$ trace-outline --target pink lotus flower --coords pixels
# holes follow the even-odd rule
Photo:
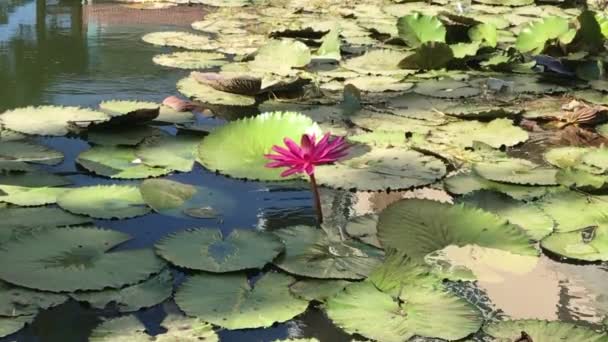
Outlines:
[[[349,145],[345,142],[343,137],[336,138],[330,141],[330,134],[326,133],[317,143],[315,134],[304,134],[301,139],[301,143],[299,147],[294,141],[289,138],[285,138],[284,142],[287,148],[274,145],[272,150],[278,154],[268,154],[264,156],[267,158],[274,161],[269,163],[265,166],[273,168],[289,167],[281,175],[283,178],[294,174],[307,172],[305,173],[310,176],[314,174],[314,167],[317,165],[332,163],[347,155]]]
[[[315,166],[325,164],[332,163],[347,155],[350,146],[346,143],[343,137],[340,137],[330,140],[330,134],[326,133],[318,142],[314,134],[304,134],[301,139],[301,143],[299,146],[291,139],[285,137],[284,142],[287,148],[274,145],[271,149],[278,154],[266,154],[265,157],[273,161],[265,165],[271,168],[278,168],[287,167],[288,169],[281,173],[281,177],[287,177],[294,174],[301,173],[305,173],[309,176],[314,197],[318,222],[322,224],[323,218],[320,197],[314,174],[314,170]]]

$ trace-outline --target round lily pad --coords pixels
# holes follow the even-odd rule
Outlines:
[[[518,226],[526,232],[529,236],[535,240],[539,240],[548,235],[553,231],[554,223],[552,219],[533,203],[528,203],[516,200],[504,194],[498,192],[481,190],[469,194],[458,199],[457,202],[473,206],[495,214]]]
[[[191,51],[189,52],[177,52],[170,54],[162,54],[153,57],[153,62],[160,65],[169,67],[185,69],[206,69],[220,66],[228,62],[223,54],[214,52],[207,52]]]
[[[137,311],[143,308],[151,307],[164,301],[172,295],[173,285],[173,279],[170,270],[166,269],[161,272],[142,282],[119,289],[110,289],[99,291],[82,291],[71,293],[69,296],[75,300],[88,303],[93,307],[99,309],[104,309],[109,306],[116,308],[121,312],[130,312]]]
[[[481,142],[498,149],[502,146],[510,147],[528,140],[528,133],[519,127],[513,125],[512,121],[508,119],[496,119],[486,123],[475,121],[460,121],[441,126],[431,131],[428,140],[435,143],[465,147],[473,147],[475,142]]]
[[[412,71],[401,69],[398,65],[401,60],[407,56],[405,53],[393,50],[387,50],[377,49],[368,51],[363,55],[346,60],[343,65],[344,68],[355,71],[362,74],[379,75],[389,76],[394,75],[401,75],[403,76],[412,73]]]
[[[555,232],[564,233],[575,231],[592,226],[600,225],[608,223],[608,196],[595,196],[573,191],[561,191],[546,196],[540,199],[537,203],[544,212],[555,220],[556,224]]]
[[[138,144],[148,137],[166,135],[163,131],[157,128],[149,126],[137,126],[133,127],[117,128],[117,127],[89,130],[87,133],[87,141],[92,144],[108,146],[118,146],[122,145],[129,146],[134,146]]]
[[[289,320],[305,311],[309,302],[293,297],[289,291],[289,285],[296,281],[293,277],[278,273],[269,273],[263,276],[255,283],[253,289],[249,284],[245,275],[238,274],[216,275],[203,274],[190,277],[178,290],[175,296],[175,300],[178,305],[187,315],[199,318],[210,323],[229,329],[241,329],[269,327],[276,322],[283,322]]]
[[[416,335],[428,337],[435,337],[450,340],[459,340],[477,331],[482,323],[481,315],[472,305],[463,300],[438,290],[421,289],[416,291],[405,292],[396,298],[380,290],[372,283],[367,281],[347,286],[344,291],[329,299],[326,308],[329,318],[339,327],[350,333],[356,333],[375,340],[386,342],[399,342],[406,341]]]
[[[159,103],[142,101],[130,100],[107,100],[109,101],[104,101],[99,104],[99,109],[107,113],[112,116],[118,116],[122,115],[139,110],[152,110],[160,107]]]
[[[150,208],[145,203],[138,188],[137,187],[122,185],[111,185],[109,186],[92,186],[76,188],[66,192],[58,198],[57,203],[60,207],[72,213],[79,214],[101,219],[109,219],[116,218],[121,219],[134,217],[144,215],[150,212]]]
[[[603,224],[599,226],[593,226],[569,232],[552,234],[541,241],[541,246],[545,249],[561,256],[573,259],[593,262],[600,261],[608,261],[608,225]]]
[[[256,101],[254,97],[243,95],[235,94],[217,90],[208,85],[197,82],[191,75],[181,80],[177,84],[177,88],[181,93],[190,98],[199,102],[218,105],[235,106],[250,106],[254,105]]]
[[[445,164],[437,158],[411,150],[394,148],[373,148],[371,151],[357,157],[340,161],[335,164],[318,167],[315,173],[318,183],[333,188],[346,189],[354,189],[368,191],[398,190],[431,184],[444,176],[446,172]]]
[[[138,179],[161,176],[172,172],[167,168],[147,166],[137,157],[135,148],[123,146],[96,146],[83,152],[77,157],[76,162],[89,171],[98,175],[118,179]]]
[[[374,268],[380,264],[383,255],[382,251],[365,244],[353,241],[331,241],[323,231],[312,227],[304,226],[295,226],[274,231],[285,244],[285,253],[274,262],[276,266],[290,273],[311,278],[330,279],[364,279]]]
[[[555,16],[550,16],[538,21],[531,22],[522,29],[518,36],[516,43],[517,49],[524,53],[529,52],[536,54],[542,53],[545,48],[548,41],[571,35],[568,21],[566,18]]]
[[[142,40],[153,45],[177,47],[192,50],[212,50],[216,49],[216,45],[214,43],[208,36],[202,35],[198,35],[186,32],[174,31],[167,31],[165,32],[156,32],[147,34],[142,37]]]
[[[186,268],[218,273],[230,272],[248,269],[261,268],[266,264],[272,261],[284,248],[282,242],[273,234],[258,231],[241,229],[233,231],[225,237],[219,229],[202,228],[200,229],[191,229],[169,235],[158,242],[155,246],[158,254],[173,264]]]
[[[135,153],[142,163],[151,167],[157,167],[177,171],[186,172],[191,171],[195,161],[197,148],[202,139],[198,136],[194,135],[179,135],[177,136],[164,136],[152,137],[147,139],[137,146]]]
[[[380,213],[378,225],[378,237],[382,245],[386,248],[393,248],[403,252],[414,258],[419,260],[429,253],[442,249],[449,245],[462,246],[468,244],[500,249],[523,255],[538,255],[537,251],[524,231],[496,215],[473,207],[461,205],[452,205],[429,200],[407,199],[394,203]]]
[[[281,74],[292,68],[296,68],[303,67],[310,63],[311,55],[309,48],[304,43],[294,40],[272,40],[265,45],[259,48],[253,61],[248,64],[253,70],[264,70]]]
[[[529,161],[522,159],[506,159],[490,163],[478,163],[473,166],[475,173],[488,180],[513,184],[532,185],[557,185],[556,177],[557,169],[542,167]]]
[[[531,186],[496,182],[484,179],[473,172],[463,172],[444,179],[444,186],[447,191],[453,194],[464,195],[479,190],[491,190],[503,193],[517,200],[532,200],[541,197],[547,193],[549,188],[541,186]]]
[[[98,123],[107,121],[111,118],[107,114],[89,109],[77,107],[44,106],[38,107],[28,107],[11,110],[0,114],[0,122],[7,128],[11,130],[26,134],[49,136],[62,136],[68,134],[71,123],[78,123],[78,126],[85,127],[92,123]]]
[[[52,292],[70,292],[78,290],[100,290],[107,287],[117,288],[144,280],[152,274],[160,271],[164,264],[151,250],[133,250],[108,252],[114,247],[130,239],[130,236],[120,232],[93,228],[76,227],[45,230],[23,239],[7,242],[0,251],[0,279],[20,286]]]
[[[264,180],[280,180],[281,170],[264,167],[268,162],[264,155],[270,153],[273,145],[284,146],[283,138],[290,138],[295,141],[299,141],[304,133],[319,131],[318,126],[309,118],[301,114],[292,112],[273,112],[261,114],[255,117],[238,120],[227,124],[215,130],[205,137],[199,147],[199,159],[202,165],[210,169],[233,177]]]
[[[482,329],[489,335],[500,341],[507,341],[520,339],[523,336],[527,335],[535,342],[571,341],[600,342],[604,342],[608,340],[608,336],[603,332],[597,332],[589,328],[569,323],[556,321],[528,320],[508,320],[488,324]]]

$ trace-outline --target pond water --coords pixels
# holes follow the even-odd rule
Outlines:
[[[1,0],[0,8],[0,112],[14,108],[32,105],[75,105],[95,108],[103,100],[131,99],[158,102],[171,95],[178,95],[175,82],[188,75],[188,71],[160,67],[152,62],[153,55],[174,50],[145,44],[140,37],[147,33],[166,30],[190,31],[190,23],[203,17],[211,9],[200,6],[184,6],[163,11],[127,9],[116,4],[95,1],[83,5],[80,0]],[[605,265],[579,265],[543,256],[533,271],[518,275],[480,268],[477,285],[450,283],[449,288],[477,304],[487,317],[506,315],[514,319],[534,319],[559,320],[599,328],[608,311],[608,270]],[[184,219],[152,213],[132,219],[94,221],[97,226],[128,233],[133,239],[122,245],[121,249],[151,247],[160,239],[170,233],[193,227],[218,227],[225,235],[235,228],[271,230],[301,224],[316,225],[311,195],[306,183],[295,182],[278,184],[240,181],[210,172],[197,164],[192,172],[171,174],[166,178],[225,192],[236,201],[237,209],[217,219]],[[113,317],[118,314],[111,310],[94,310],[74,300],[40,312],[34,321],[23,330],[0,341],[39,342],[67,342],[86,341],[92,330],[104,317]],[[365,339],[347,334],[335,326],[320,309],[310,306],[308,311],[292,320],[267,329],[219,330],[220,341],[270,341],[291,337],[314,337],[323,342],[338,342]],[[412,192],[373,193],[361,192],[342,192],[324,189],[323,194],[326,201],[333,201],[334,219],[379,212],[392,202],[407,196],[449,199],[444,191],[426,189]],[[132,181],[119,181],[95,176],[75,164],[75,158],[90,147],[86,141],[71,137],[37,138],[38,142],[63,152],[66,157],[61,164],[43,168],[68,178],[77,186],[100,184],[137,184]],[[159,325],[167,311],[173,312],[177,310],[173,303],[167,302],[135,313],[152,334],[162,331]],[[220,125],[223,121],[197,112],[196,121],[203,125]],[[173,269],[177,285],[189,274]],[[174,126],[164,126],[164,130],[172,134],[176,132]],[[259,276],[258,272],[247,273],[252,280]],[[269,265],[263,271],[273,270]]]

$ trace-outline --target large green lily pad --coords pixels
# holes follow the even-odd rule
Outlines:
[[[55,227],[64,227],[92,223],[91,219],[87,217],[70,214],[58,208],[48,207],[40,207],[38,208],[0,208],[0,214],[3,218],[0,221],[0,243],[4,243],[36,232],[42,230]]]
[[[608,196],[595,196],[573,191],[561,191],[545,196],[539,200],[538,204],[543,211],[555,220],[556,224],[555,232],[564,233],[575,231],[592,226],[600,225],[608,223]]]
[[[0,114],[0,122],[7,128],[11,130],[26,134],[49,136],[62,136],[69,133],[71,124],[76,123],[81,127],[85,127],[92,123],[98,123],[110,120],[110,117],[104,113],[88,109],[77,107],[44,106],[38,107],[28,107],[11,110]]]
[[[363,55],[346,60],[343,65],[344,68],[355,71],[362,74],[381,75],[389,76],[394,75],[406,75],[412,73],[412,71],[404,70],[399,67],[399,62],[408,55],[407,54],[399,51],[384,49],[373,49],[368,51]]]
[[[528,133],[519,127],[514,126],[512,121],[508,119],[496,119],[486,123],[475,121],[461,121],[448,124],[440,127],[430,132],[429,141],[436,143],[459,146],[464,148],[473,146],[475,142],[481,142],[498,149],[502,146],[510,147],[528,140]]]
[[[75,292],[70,294],[70,297],[78,301],[85,302],[98,309],[104,309],[111,306],[121,312],[130,312],[137,311],[143,308],[151,307],[164,301],[172,295],[173,285],[173,278],[169,269],[166,269],[161,272],[142,282],[119,289],[110,289],[99,291],[95,291]]]
[[[60,152],[42,145],[26,140],[19,140],[15,141],[3,141],[0,145],[0,161],[5,162],[27,162],[40,164],[53,165],[59,164],[63,159],[63,154]]]
[[[170,169],[158,167],[151,167],[146,165],[137,157],[135,148],[123,146],[96,146],[83,152],[77,157],[76,162],[89,171],[102,176],[119,179],[139,179],[164,175],[170,173]]]
[[[292,68],[298,68],[306,66],[311,61],[311,53],[309,49],[304,43],[293,40],[274,40],[269,42],[258,50],[254,59],[248,64],[252,69],[266,71],[281,74],[288,72]]]
[[[478,163],[473,166],[475,173],[488,180],[513,184],[528,185],[557,185],[556,175],[558,170],[553,168],[544,167],[523,159],[506,159],[501,161]]]
[[[604,342],[608,341],[608,336],[602,332],[597,332],[589,328],[569,323],[556,321],[528,320],[510,320],[488,324],[483,329],[485,332],[500,342],[506,342],[515,340],[521,337],[523,331],[535,342],[575,341],[596,342]]]
[[[141,161],[144,164],[150,167],[162,168],[177,171],[186,172],[191,171],[195,161],[196,151],[201,139],[198,135],[179,135],[177,136],[161,136],[148,138],[138,145],[135,154]]]
[[[594,226],[564,233],[556,233],[549,236],[541,241],[541,246],[546,249],[554,253],[571,259],[589,261],[593,262],[598,261],[608,261],[608,225],[603,224],[596,227]]]
[[[120,232],[93,228],[76,227],[52,229],[40,232],[22,239],[7,242],[0,251],[0,278],[15,285],[52,292],[70,292],[78,290],[100,290],[107,287],[117,288],[146,279],[152,274],[160,271],[164,264],[151,250],[133,250],[109,252],[112,248],[129,240],[130,236]]]
[[[122,185],[112,185],[108,186],[92,186],[76,188],[66,192],[58,198],[57,203],[60,207],[70,212],[77,214],[86,215],[94,218],[105,219],[117,218],[121,219],[134,217],[147,214],[151,210],[144,201],[137,187]]]
[[[16,186],[6,185],[0,185],[0,191],[6,193],[6,195],[0,195],[0,202],[8,203],[19,206],[37,206],[57,203],[57,197],[69,189],[65,188],[44,187],[36,188]]]
[[[554,16],[545,18],[539,21],[532,22],[523,28],[519,34],[516,42],[516,46],[522,53],[530,52],[534,54],[538,54],[542,53],[546,46],[547,42],[554,39],[565,38],[571,34],[574,39],[574,35],[570,33],[569,25],[567,19],[560,17]]]
[[[539,240],[548,235],[553,231],[554,223],[552,219],[533,203],[528,203],[516,200],[504,194],[497,192],[480,190],[469,194],[458,199],[457,202],[473,206],[493,213],[501,217],[518,226],[526,232],[529,236],[535,240]]]
[[[282,229],[275,232],[285,245],[285,253],[274,262],[278,267],[290,273],[311,278],[330,279],[364,279],[374,268],[380,264],[383,255],[382,251],[365,244],[353,241],[331,241],[323,231],[312,227],[304,226],[296,226]]]
[[[310,279],[304,279],[293,283],[290,287],[290,292],[297,297],[309,301],[317,300],[316,301],[324,302],[343,290],[347,286],[353,282],[344,280]]]
[[[192,269],[218,273],[230,272],[258,268],[263,268],[265,264],[270,263],[284,248],[283,243],[273,234],[258,231],[241,229],[235,230],[225,237],[219,229],[201,228],[199,229],[191,229],[169,235],[160,240],[155,246],[157,253],[165,259],[177,266]]]
[[[538,255],[537,251],[523,230],[496,215],[473,207],[461,205],[452,205],[428,200],[408,199],[394,203],[380,213],[378,225],[378,236],[381,243],[385,248],[393,248],[401,251],[419,260],[429,253],[442,249],[449,245],[462,246],[468,244],[475,244],[480,246],[506,250],[517,254],[528,255]]]
[[[255,117],[238,120],[227,124],[215,130],[203,139],[199,147],[199,161],[207,168],[233,177],[264,180],[280,180],[282,170],[264,167],[268,162],[264,155],[270,153],[273,145],[284,146],[283,139],[288,137],[299,143],[302,134],[319,131],[318,126],[309,118],[301,114],[292,112],[272,112],[262,114]]]
[[[479,190],[491,190],[503,193],[517,200],[531,200],[539,198],[546,194],[547,194],[549,188],[540,186],[532,186],[513,184],[504,183],[487,180],[477,175],[473,172],[463,172],[449,177],[444,180],[444,186],[447,191],[453,194],[462,195],[467,194]]]
[[[414,13],[399,18],[397,22],[398,34],[410,47],[417,47],[427,42],[445,42],[446,36],[446,29],[440,20],[436,17],[418,13]]]
[[[190,277],[178,290],[175,296],[175,300],[178,305],[187,315],[199,318],[210,323],[229,329],[240,329],[268,327],[277,322],[283,322],[289,320],[305,311],[309,303],[291,295],[288,286],[296,281],[292,277],[278,273],[268,273],[258,280],[252,289],[244,274],[215,275],[203,274]]]
[[[315,173],[318,182],[323,185],[340,189],[354,189],[368,191],[398,190],[431,184],[443,177],[446,172],[445,164],[437,158],[408,149],[390,148],[375,148],[360,156],[340,161],[333,165],[320,166]]]

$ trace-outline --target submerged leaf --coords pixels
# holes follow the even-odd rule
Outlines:
[[[273,234],[250,230],[234,230],[226,236],[219,230],[206,228],[192,229],[172,234],[160,240],[155,246],[157,253],[170,262],[180,267],[218,273],[230,272],[258,268],[263,268],[265,264],[271,262],[277,255],[283,251],[284,247],[280,240]]]
[[[121,219],[134,217],[147,214],[150,210],[144,201],[137,187],[122,185],[112,185],[108,186],[92,186],[77,188],[67,191],[58,198],[57,204],[64,209],[73,213],[85,215],[95,218],[104,219],[108,219],[117,218]]]
[[[171,169],[159,167],[151,167],[144,164],[137,157],[135,148],[123,146],[96,146],[83,152],[77,157],[76,162],[89,171],[99,175],[117,179],[138,179],[161,176],[170,173]]]

